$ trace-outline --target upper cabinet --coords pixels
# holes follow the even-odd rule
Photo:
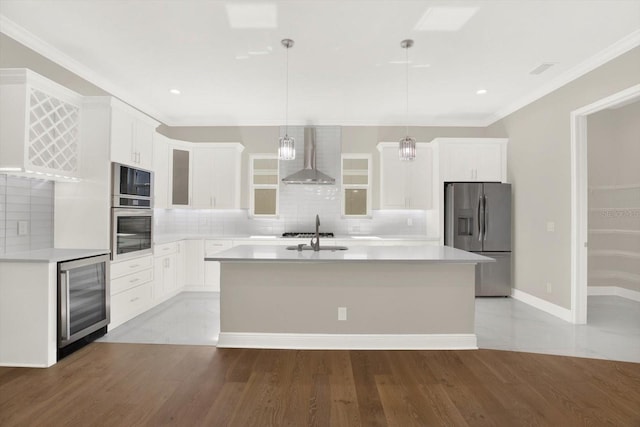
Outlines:
[[[0,172],[8,172],[55,180],[68,180],[79,177],[80,147],[80,117],[82,96],[27,69],[1,69],[0,74]]]
[[[191,147],[190,143],[178,141],[170,141],[168,145],[168,205],[175,207],[187,207],[191,205],[192,177],[193,159]]]
[[[397,142],[389,143],[379,143],[377,147],[380,154],[380,209],[432,209],[433,161],[432,150],[429,143],[416,143],[416,158],[411,161],[403,161],[399,159]]]
[[[276,154],[252,154],[249,160],[250,171],[249,175],[250,183],[250,215],[253,217],[274,217],[278,215],[279,187],[279,162]]]
[[[144,114],[125,104],[115,99],[112,101],[111,124],[111,161],[139,167],[146,169],[152,169],[153,165],[153,142],[154,132],[159,123]]]
[[[372,197],[371,192],[372,156],[369,154],[342,154],[341,159],[342,199],[342,215],[346,217],[371,217],[371,201]]]
[[[503,138],[437,138],[432,142],[438,145],[440,164],[440,177],[443,182],[458,181],[489,181],[502,182],[506,181],[507,147],[507,139]]]
[[[169,208],[169,138],[159,133],[155,132],[153,136],[153,161],[154,181],[153,208]]]
[[[245,147],[238,143],[201,143],[192,145],[193,149],[193,167],[192,171],[193,177],[192,207],[208,209],[240,209],[240,188],[241,154]]]

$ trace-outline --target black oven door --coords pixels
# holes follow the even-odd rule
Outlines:
[[[131,258],[152,253],[152,223],[153,215],[151,209],[132,209],[112,208],[112,259],[115,261]]]
[[[119,170],[119,188],[116,189],[118,194],[123,195],[142,197],[151,197],[152,179],[152,172],[119,164],[116,166]]]

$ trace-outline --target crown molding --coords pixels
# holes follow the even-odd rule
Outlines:
[[[550,82],[535,90],[504,108],[498,110],[494,114],[484,125],[489,126],[499,120],[571,82],[636,47],[640,46],[640,30],[636,30],[588,59],[558,76]]]
[[[186,117],[181,119],[171,118],[164,122],[167,126],[174,127],[225,126],[284,126],[284,121],[280,119],[253,119],[236,121],[232,123],[211,117]],[[368,120],[322,120],[296,121],[289,120],[289,126],[389,126],[404,127],[407,125],[403,122],[383,121],[375,122]],[[413,122],[408,125],[410,132],[412,127],[486,127],[487,119],[466,120],[427,118],[418,122]]]
[[[131,106],[164,123],[166,116],[145,102],[140,101],[112,82],[64,53],[19,25],[0,13],[0,32],[4,34],[64,68],[95,85]]]

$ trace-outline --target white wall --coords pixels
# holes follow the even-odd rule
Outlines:
[[[588,286],[616,286],[640,292],[640,101],[615,109],[608,109],[588,116],[589,231]]]
[[[506,133],[509,138],[508,163],[508,180],[513,184],[513,220],[514,286],[519,290],[569,309],[571,302],[570,268],[571,256],[571,182],[570,115],[572,111],[627,88],[640,83],[640,47],[637,47],[536,101],[524,107],[489,127],[487,136],[501,136]],[[547,231],[547,222],[555,223],[555,232]],[[551,292],[547,292],[547,283],[551,283]]]

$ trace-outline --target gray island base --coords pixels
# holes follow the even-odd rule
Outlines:
[[[217,347],[300,349],[477,349],[474,325],[475,303],[475,263],[494,261],[489,258],[443,246],[393,247],[355,247],[346,251],[287,251],[283,246],[248,246],[232,248],[205,260],[220,262],[220,278],[221,330]]]

